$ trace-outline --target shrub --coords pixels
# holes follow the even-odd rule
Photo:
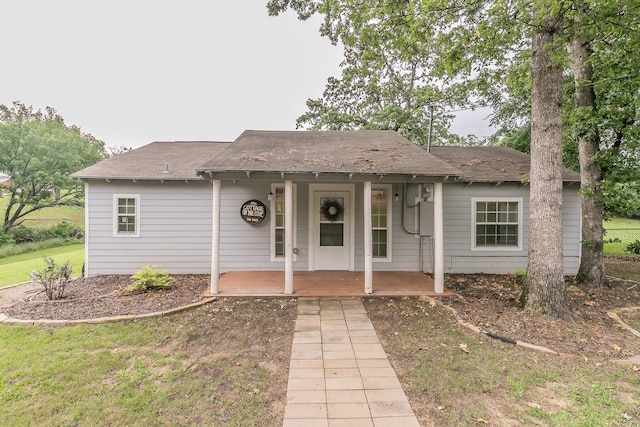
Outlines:
[[[625,251],[634,254],[640,254],[640,240],[635,240],[635,242],[629,243],[626,248]]]
[[[44,257],[46,267],[42,270],[36,271],[35,276],[36,280],[43,286],[48,300],[59,299],[63,298],[66,287],[71,281],[72,268],[68,259],[63,265],[59,266],[52,257]]]
[[[8,233],[16,244],[20,244],[32,242],[37,242],[52,239],[82,239],[84,236],[84,232],[82,228],[67,219],[63,219],[60,223],[48,228],[33,228],[22,225],[11,228]]]
[[[13,243],[13,241],[12,237],[8,234],[4,233],[5,232],[0,231],[0,247],[8,245]]]
[[[133,292],[145,292],[156,289],[170,289],[173,285],[174,279],[167,272],[156,270],[153,265],[147,265],[130,277],[135,281],[125,289],[128,291]]]

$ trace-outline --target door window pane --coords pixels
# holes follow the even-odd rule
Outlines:
[[[344,246],[343,237],[344,223],[320,223],[320,246],[337,246],[341,247]]]

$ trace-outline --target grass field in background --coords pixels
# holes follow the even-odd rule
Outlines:
[[[607,231],[605,234],[605,240],[614,238],[618,238],[622,242],[614,243],[605,243],[604,250],[606,256],[635,256],[625,250],[628,244],[640,239],[640,220],[625,218],[615,218],[604,222],[604,227]]]
[[[64,219],[67,219],[81,227],[84,228],[84,208],[80,207],[76,207],[60,206],[62,207],[46,208],[33,212],[27,216],[23,224],[28,227],[50,227],[59,223]],[[0,197],[0,214],[4,215],[9,200],[9,196]]]
[[[29,281],[31,271],[41,269],[45,266],[43,257],[51,257],[60,265],[69,260],[73,269],[73,277],[80,276],[84,259],[84,244],[73,245],[51,248],[25,254],[0,258],[0,288],[14,284]]]

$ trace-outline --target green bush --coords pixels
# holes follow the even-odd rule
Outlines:
[[[162,290],[172,288],[174,280],[167,272],[156,270],[153,265],[148,265],[131,276],[134,281],[131,285],[126,288],[127,291],[132,292],[145,292],[156,289]]]
[[[48,228],[33,228],[21,225],[11,228],[8,233],[16,244],[22,244],[32,242],[38,242],[53,239],[74,239],[78,240],[84,237],[84,230],[79,226],[64,218],[60,223]],[[2,244],[2,240],[0,240],[0,245]]]
[[[45,268],[35,272],[35,279],[43,286],[48,299],[50,300],[63,298],[66,287],[71,281],[72,268],[68,259],[63,265],[58,266],[54,259],[50,257],[44,257],[45,264]]]
[[[625,251],[634,254],[640,254],[640,240],[635,240],[635,242],[629,243],[626,248]]]

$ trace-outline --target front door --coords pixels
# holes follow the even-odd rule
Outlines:
[[[319,190],[313,192],[313,222],[315,230],[313,238],[313,255],[314,264],[312,270],[351,270],[352,258],[352,232],[351,191],[329,191]]]

